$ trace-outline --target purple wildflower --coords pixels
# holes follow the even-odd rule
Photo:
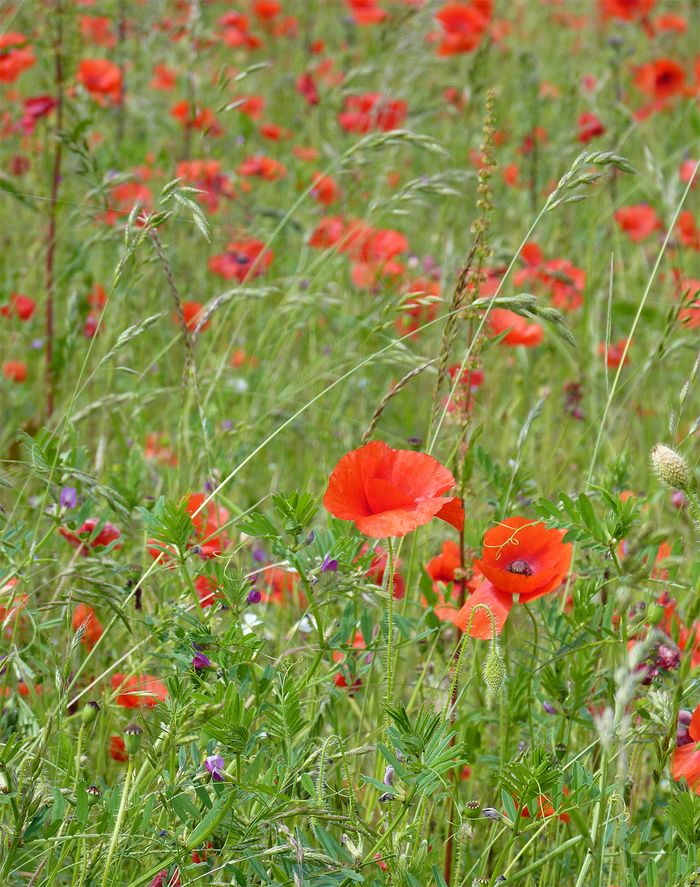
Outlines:
[[[213,755],[207,757],[205,761],[205,766],[211,775],[213,780],[221,782],[225,779],[224,769],[225,763],[224,758],[220,755]]]

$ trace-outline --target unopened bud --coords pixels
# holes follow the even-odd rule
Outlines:
[[[653,470],[662,482],[673,489],[687,490],[691,481],[691,473],[687,461],[677,452],[664,444],[657,444],[651,449],[650,457]]]
[[[142,734],[142,730],[137,724],[131,723],[124,729],[124,737],[125,749],[130,756],[137,754],[141,746]]]
[[[654,626],[658,625],[664,617],[665,611],[663,606],[656,602],[653,602],[648,608],[646,612],[646,621],[649,625]]]
[[[482,669],[483,679],[487,689],[487,695],[489,699],[496,695],[500,690],[503,684],[506,674],[505,664],[497,643],[493,643],[490,648],[484,660]]]
[[[83,708],[81,714],[81,722],[83,726],[88,726],[94,722],[100,710],[100,707],[98,703],[94,701],[89,701]]]

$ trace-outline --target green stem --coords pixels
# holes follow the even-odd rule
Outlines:
[[[393,548],[391,538],[387,538],[387,544],[388,556],[386,589],[387,595],[386,613],[387,623],[387,633],[386,662],[385,666],[386,674],[385,703],[385,726],[389,726],[390,720],[389,711],[393,701],[393,633],[394,611],[394,577],[395,565]]]
[[[112,860],[117,843],[121,826],[126,809],[129,790],[134,768],[134,763],[133,756],[129,756],[127,771],[124,786],[117,817],[111,839],[104,871],[101,883],[101,887],[107,887]]]

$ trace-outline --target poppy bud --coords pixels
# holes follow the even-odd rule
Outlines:
[[[90,701],[83,707],[81,715],[81,724],[84,726],[88,726],[94,722],[100,710],[100,707],[98,703],[94,701]]]
[[[489,700],[499,692],[503,684],[506,674],[505,665],[497,643],[493,643],[490,648],[484,660],[482,669],[483,679],[487,689],[487,697]]]
[[[130,756],[137,754],[140,749],[143,731],[137,724],[131,723],[124,729],[124,737],[125,749]]]
[[[4,794],[8,794],[12,791],[12,786],[11,781],[9,775],[4,768],[0,770],[0,793]]]
[[[683,490],[687,489],[691,481],[691,473],[687,462],[681,455],[671,448],[662,444],[657,444],[652,449],[650,455],[652,467],[657,476],[663,483],[672,488]]]
[[[664,616],[665,611],[663,606],[658,603],[654,602],[648,608],[646,612],[646,620],[649,625],[654,626],[658,625],[660,623]]]
[[[89,806],[94,806],[101,798],[102,793],[98,787],[94,785],[91,785],[86,788]]]

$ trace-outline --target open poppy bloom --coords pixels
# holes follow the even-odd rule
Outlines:
[[[93,97],[100,99],[108,99],[116,103],[120,102],[122,87],[122,73],[119,67],[108,59],[83,59],[78,67],[77,79]]]
[[[109,752],[112,759],[119,763],[126,763],[128,760],[128,754],[126,750],[124,739],[118,735],[112,735],[110,738]]]
[[[153,707],[159,702],[165,701],[167,694],[167,689],[164,684],[151,675],[133,675],[127,679],[123,673],[115,673],[111,680],[113,691],[120,691],[116,698],[116,705],[128,708]]]
[[[522,517],[511,517],[490,528],[485,535],[482,559],[474,562],[485,578],[460,611],[454,621],[464,632],[471,622],[470,636],[487,640],[492,634],[491,620],[483,609],[477,609],[472,620],[472,613],[477,605],[488,607],[495,618],[496,632],[500,634],[514,602],[528,603],[557,589],[566,577],[571,564],[572,546],[562,541],[564,532],[556,529],[548,529],[544,523],[532,521]]]
[[[484,579],[476,570],[469,579],[458,578],[461,565],[461,558],[459,546],[454,540],[449,539],[443,543],[441,553],[430,560],[425,568],[433,583],[432,588],[438,599],[433,608],[435,615],[442,621],[454,622],[460,610],[460,600],[464,600],[462,595],[468,591],[474,591]],[[423,598],[423,602],[426,606],[428,602]]]
[[[359,531],[374,538],[401,537],[427,523],[435,516],[461,530],[464,522],[463,506],[459,496],[445,497],[445,493],[455,485],[453,474],[430,455],[412,451],[396,450],[381,441],[373,441],[342,456],[331,475],[324,499],[324,505],[329,512],[340,519],[353,520]]]
[[[546,795],[539,795],[537,801],[537,810],[535,816],[538,819],[546,818],[558,814],[550,800]],[[522,808],[521,817],[527,819],[532,817],[527,805]],[[562,813],[557,815],[559,819],[566,823],[570,822],[570,816],[566,813]],[[570,795],[568,790],[565,786],[562,791],[565,796]],[[516,801],[516,809],[520,808]]]
[[[93,537],[94,532],[98,525],[98,520],[94,518],[88,518],[75,533],[64,527],[59,528],[60,534],[84,556],[88,555],[88,548],[97,549],[106,547],[120,538],[121,534],[118,528],[109,522],[105,522],[98,533]]]
[[[544,335],[543,329],[536,323],[531,323],[524,317],[510,310],[497,308],[490,311],[489,318],[491,328],[495,336],[506,333],[500,343],[513,346],[535,347],[542,342]]]
[[[678,746],[674,752],[671,763],[671,775],[676,782],[684,778],[690,787],[694,790],[696,794],[700,794],[700,745],[700,704],[693,713],[688,729],[690,741]]]

